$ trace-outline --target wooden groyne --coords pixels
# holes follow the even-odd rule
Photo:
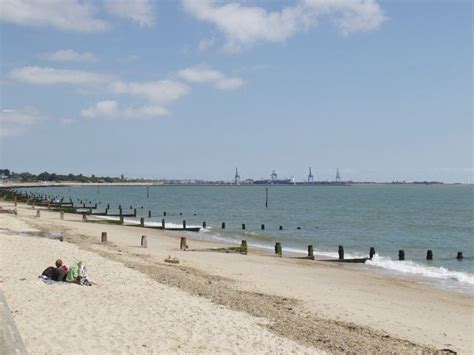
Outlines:
[[[31,205],[34,210],[37,207],[44,207],[50,210],[59,212],[61,219],[64,219],[64,213],[78,214],[82,215],[82,220],[85,222],[111,223],[144,228],[183,232],[200,232],[201,226],[189,226],[186,220],[182,220],[182,226],[167,226],[164,217],[161,221],[161,225],[152,225],[148,223],[146,217],[140,217],[139,221],[133,222],[125,220],[126,217],[137,218],[137,209],[130,206],[134,213],[124,213],[122,206],[118,205],[118,213],[110,213],[110,204],[108,204],[104,212],[98,211],[98,205],[102,203],[93,203],[93,201],[77,199],[76,203],[70,198],[66,201],[58,196],[18,191],[10,187],[0,187],[0,197],[7,201],[13,201],[15,205],[19,202]],[[344,246],[339,245],[337,250],[338,256],[336,259],[326,259],[321,261],[347,263],[363,263],[374,258],[376,251],[374,247],[370,247],[368,257],[352,258],[346,258],[345,253]],[[307,255],[299,258],[306,259],[315,260],[315,249],[313,245],[307,245]],[[276,242],[275,247],[275,254],[280,257],[283,256],[284,249],[281,242]],[[435,260],[435,252],[431,249],[426,250],[425,259],[429,262]],[[95,220],[91,221],[87,216],[108,217],[119,217],[115,220]],[[243,254],[247,254],[248,249],[247,240],[242,240],[242,245],[238,248]],[[401,249],[398,252],[398,261],[405,261],[405,250]],[[461,262],[464,258],[463,252],[459,251],[452,257]],[[264,231],[273,229],[262,223],[257,229]],[[146,237],[143,235],[141,246],[146,248],[147,242]],[[219,227],[224,231],[228,225],[223,221]],[[243,222],[240,226],[242,231],[247,231],[247,225]],[[203,220],[201,228],[209,228],[207,223]],[[39,208],[36,213],[37,218],[41,218],[41,211]],[[280,225],[273,230],[282,231],[284,226]],[[148,219],[152,219],[152,211],[148,210]],[[102,235],[102,243],[108,239],[105,233],[105,239]],[[167,216],[167,212],[164,211],[160,216]],[[176,215],[183,216],[182,212]],[[295,229],[300,230],[300,225]],[[169,217],[174,214],[168,214]]]

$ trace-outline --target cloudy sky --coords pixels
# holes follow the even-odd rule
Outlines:
[[[381,181],[386,180],[437,180],[467,182],[472,172],[472,3],[467,0],[400,1],[348,0],[213,1],[209,0],[155,1],[147,0],[2,0],[0,4],[1,38],[0,167],[17,171],[124,175],[132,177],[231,179],[237,166],[243,178],[268,177],[273,168],[283,177],[305,178],[310,165],[318,180],[332,180],[338,167],[344,179]]]

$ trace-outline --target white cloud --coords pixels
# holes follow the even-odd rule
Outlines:
[[[154,11],[154,6],[150,0],[105,0],[105,8],[111,15],[124,18],[130,19],[135,22],[141,26],[152,26],[155,20],[153,15]]]
[[[24,83],[42,85],[67,84],[89,86],[110,82],[114,78],[109,75],[102,74],[88,71],[64,69],[60,69],[45,67],[31,66],[27,66],[14,69],[9,73],[8,77],[13,80]]]
[[[166,104],[176,100],[189,92],[190,88],[186,85],[180,82],[171,80],[159,80],[161,81],[139,82],[130,82],[116,81],[111,84],[111,90],[117,94],[128,94],[134,96],[139,96],[144,98],[153,103]]]
[[[64,118],[60,118],[59,121],[62,125],[69,125],[75,123],[76,121],[75,119],[66,117],[62,117]]]
[[[106,30],[108,26],[104,21],[95,17],[96,11],[95,7],[89,2],[85,2],[77,0],[1,0],[0,20],[18,25],[33,26],[50,26],[60,30],[79,32],[96,32]]]
[[[163,107],[156,105],[147,105],[139,107],[133,107],[119,108],[117,101],[111,100],[99,101],[93,106],[81,111],[81,116],[88,118],[122,119],[131,120],[144,120],[166,115],[168,114],[168,111]]]
[[[18,136],[23,134],[41,119],[41,114],[36,108],[27,107],[20,110],[6,109],[2,109],[0,112],[0,137],[14,136]]]
[[[40,54],[40,58],[46,60],[64,62],[96,62],[97,60],[96,56],[90,52],[79,53],[73,50],[69,49],[63,49],[53,52],[49,52]]]
[[[348,34],[359,31],[369,31],[378,29],[379,27],[386,19],[382,9],[376,0],[305,0],[305,3],[308,8],[321,12],[325,12],[333,16],[333,20],[343,34]]]
[[[214,44],[215,40],[214,38],[211,38],[207,39],[201,39],[199,42],[197,47],[200,52],[205,51],[212,47]]]
[[[249,46],[261,41],[278,42],[283,42],[291,37],[316,25],[318,17],[322,15],[330,15],[342,33],[347,34],[357,31],[365,31],[377,29],[386,18],[376,0],[302,0],[293,6],[287,6],[278,11],[269,11],[259,6],[243,6],[235,2],[222,4],[212,0],[182,0],[186,11],[198,19],[212,23],[226,35],[227,41],[225,49],[229,51],[236,51],[244,47]]]
[[[207,66],[195,66],[178,71],[178,77],[189,82],[198,83],[213,83],[216,88],[223,89],[234,89],[239,87],[243,85],[243,80],[239,78],[235,77],[227,77],[222,73],[218,71]]]

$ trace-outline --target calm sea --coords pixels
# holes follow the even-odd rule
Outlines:
[[[145,186],[120,186],[52,187],[29,190],[77,200],[97,202],[101,211],[110,203],[111,212],[118,211],[119,203],[127,213],[130,205],[138,210],[137,218],[148,216],[148,210],[153,211],[151,220],[160,223],[164,217],[168,226],[171,222],[180,226],[185,219],[188,226],[200,226],[204,220],[209,228],[199,233],[188,233],[190,237],[239,243],[244,238],[249,244],[273,250],[275,241],[282,242],[284,251],[306,253],[307,245],[312,244],[320,258],[337,256],[338,245],[343,245],[347,257],[366,257],[370,247],[375,247],[377,256],[365,266],[400,276],[413,277],[420,281],[469,292],[474,291],[474,250],[473,246],[474,226],[474,186],[448,185],[369,185],[364,186],[268,186],[269,204],[265,207],[265,186],[149,186],[149,198]],[[434,261],[425,261],[427,249],[433,250]],[[398,252],[402,248],[405,252],[406,261],[398,261]],[[462,251],[464,256],[462,262],[456,259],[457,251]],[[226,222],[226,230],[221,229],[221,222]],[[244,222],[247,230],[241,229]],[[266,230],[260,230],[263,223]]]

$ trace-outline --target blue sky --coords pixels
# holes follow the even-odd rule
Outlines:
[[[243,179],[268,177],[273,168],[282,176],[304,180],[310,165],[317,180],[332,180],[338,167],[344,179],[380,181],[403,180],[441,180],[451,182],[467,182],[472,173],[472,6],[470,1],[374,1],[366,0],[228,1],[164,1],[130,0],[102,1],[10,0],[1,2],[1,67],[0,166],[18,171],[124,175],[132,177],[231,179],[237,166]]]

